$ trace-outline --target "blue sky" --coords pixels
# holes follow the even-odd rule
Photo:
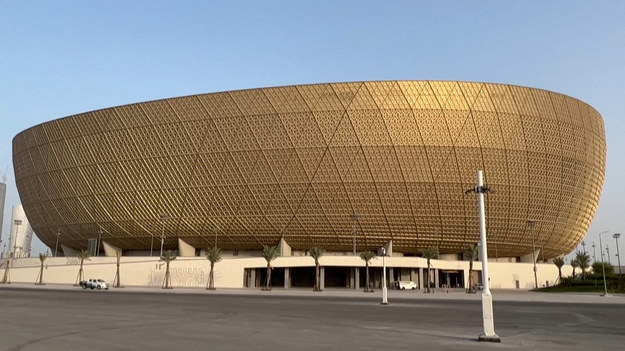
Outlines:
[[[606,178],[599,208],[586,240],[586,244],[598,243],[597,233],[605,230],[616,232],[624,231],[625,128],[622,119],[625,112],[625,1],[511,1],[404,1],[328,0],[254,1],[58,0],[52,1],[0,0],[0,171],[8,167],[8,191],[2,239],[8,236],[11,205],[20,203],[13,176],[11,140],[19,132],[38,123],[95,109],[155,99],[218,91],[292,84],[344,81],[411,79],[461,80],[506,83],[546,89],[566,94],[589,103],[601,113],[605,122],[608,147]],[[41,243],[34,243],[33,254],[46,249]],[[604,236],[611,246],[611,254],[616,253],[614,239]]]

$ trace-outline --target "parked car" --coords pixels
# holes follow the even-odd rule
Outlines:
[[[90,280],[80,282],[80,286],[84,289],[90,288],[91,290],[95,289],[99,290],[103,289],[107,290],[109,289],[109,285],[102,279],[88,279]]]
[[[416,289],[417,287],[416,283],[412,281],[396,281],[395,284],[395,288],[398,289],[402,290],[411,289]]]

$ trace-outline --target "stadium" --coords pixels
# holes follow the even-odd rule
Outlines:
[[[569,253],[583,239],[596,211],[604,179],[606,148],[603,120],[598,112],[582,101],[555,92],[511,85],[447,81],[379,81],[299,85],[212,93],[131,104],[78,114],[37,125],[18,134],[12,142],[16,183],[28,220],[39,238],[51,248],[58,245],[67,256],[76,250],[110,248],[130,256],[149,255],[161,247],[179,251],[182,256],[201,256],[204,248],[216,246],[235,254],[260,252],[264,244],[288,246],[287,254],[297,256],[316,246],[338,255],[387,247],[397,257],[420,256],[423,248],[438,247],[442,257],[460,261],[468,245],[479,241],[476,196],[464,192],[475,187],[475,171],[484,170],[485,184],[492,190],[486,201],[489,258],[526,263],[525,257],[540,254],[542,261]]]

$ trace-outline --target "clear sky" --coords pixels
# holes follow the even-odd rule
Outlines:
[[[606,177],[599,208],[586,238],[587,248],[592,257],[592,241],[598,246],[598,233],[605,230],[625,233],[625,125],[622,121],[625,109],[625,1],[552,0],[410,1],[323,0],[257,1],[58,0],[52,1],[0,0],[0,172],[8,166],[7,179],[8,191],[2,239],[8,238],[11,205],[19,203],[12,167],[12,138],[25,128],[54,119],[91,110],[155,99],[227,90],[308,83],[373,80],[457,80],[505,83],[546,89],[566,94],[589,103],[601,113],[605,121],[608,149]],[[614,264],[615,243],[611,236],[603,235],[609,244]],[[42,243],[33,243],[33,255],[46,250]]]

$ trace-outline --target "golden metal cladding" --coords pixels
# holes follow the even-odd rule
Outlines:
[[[540,248],[545,259],[572,251],[584,236],[596,211],[604,178],[606,147],[603,121],[598,112],[584,102],[558,93],[510,85],[445,81],[384,81],[301,85],[213,93],[132,104],[88,112],[43,123],[19,133],[13,140],[16,182],[26,214],[35,232],[47,246],[53,247],[59,231],[61,245],[84,250],[88,239],[97,237],[126,250],[146,250],[164,234],[166,248],[177,248],[179,238],[200,249],[216,244],[225,249],[260,249],[263,244],[276,244],[282,236],[295,250],[318,246],[329,250],[352,251],[353,226],[357,227],[357,250],[375,249],[392,240],[394,252],[415,253],[428,246],[439,246],[441,253],[460,253],[479,240],[476,197],[464,193],[475,185],[475,170],[484,170],[485,182],[494,192],[487,196],[487,228],[490,257],[517,257]],[[353,212],[359,215],[357,222],[350,219]]]

